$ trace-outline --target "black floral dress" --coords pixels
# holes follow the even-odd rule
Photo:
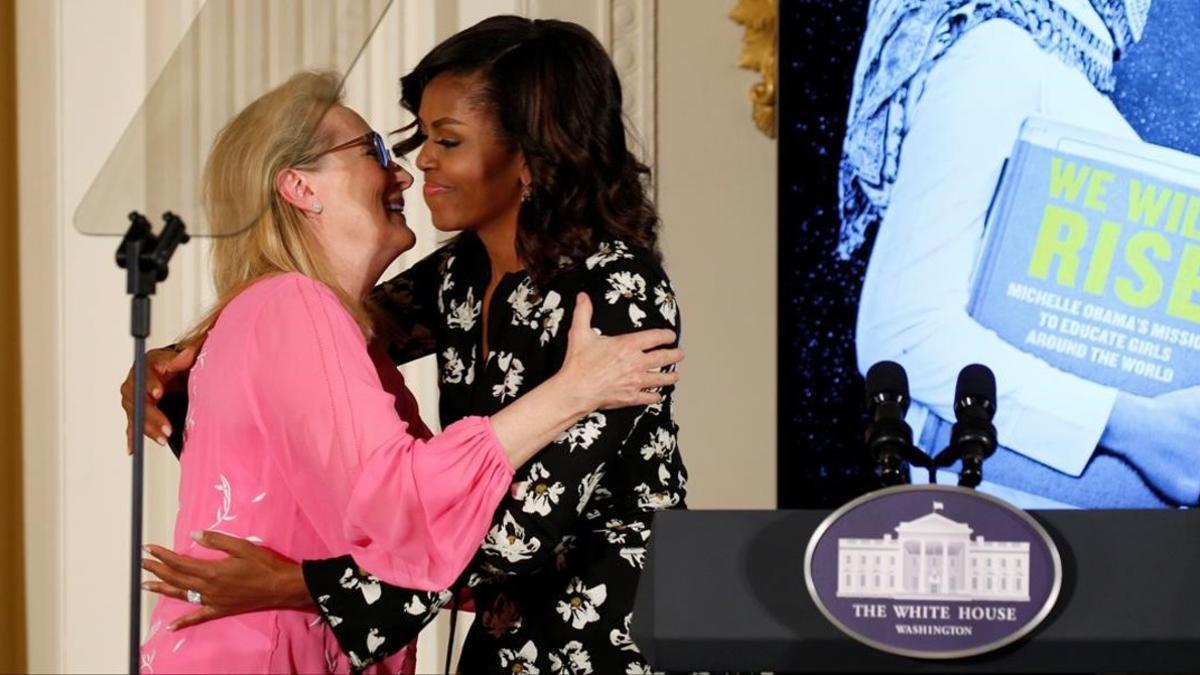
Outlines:
[[[685,508],[686,474],[677,446],[673,388],[666,388],[662,404],[590,413],[516,472],[510,494],[501,504],[480,550],[459,583],[472,596],[477,617],[468,634],[460,662],[461,673],[648,673],[649,668],[629,636],[632,606],[656,510]],[[380,286],[373,297],[396,323],[391,355],[400,363],[436,349],[440,375],[440,413],[443,426],[468,415],[491,415],[556,372],[563,362],[577,292],[588,292],[594,308],[593,326],[603,334],[620,334],[648,328],[679,328],[679,313],[671,285],[655,258],[617,241],[601,244],[592,256],[565,267],[546,289],[538,289],[524,272],[505,275],[494,292],[489,313],[488,356],[482,359],[482,298],[490,276],[488,256],[476,236],[462,235],[400,276]],[[400,649],[452,599],[452,592],[422,592],[385,585],[346,557],[303,563],[307,586],[351,662],[362,667]]]

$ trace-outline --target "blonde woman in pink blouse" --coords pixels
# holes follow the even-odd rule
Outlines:
[[[437,591],[454,582],[479,546],[516,468],[592,409],[655,403],[653,389],[675,383],[677,375],[656,370],[682,358],[677,350],[644,351],[674,341],[671,331],[649,331],[617,338],[602,338],[589,329],[589,310],[576,311],[567,359],[559,373],[494,416],[463,419],[434,436],[420,420],[415,400],[386,355],[372,345],[373,318],[363,299],[389,264],[415,243],[403,212],[403,191],[413,183],[410,173],[392,163],[385,145],[357,114],[341,104],[339,79],[331,74],[303,73],[254,102],[221,131],[205,170],[206,206],[213,229],[227,232],[252,221],[246,232],[215,240],[213,264],[219,301],[180,346],[200,350],[188,381],[189,399],[174,549],[200,558],[217,555],[191,541],[192,532],[214,530],[259,543],[290,559],[328,558],[351,550],[358,564],[378,576],[352,580],[369,603],[379,580],[408,588]],[[142,672],[345,672],[357,667],[360,655],[343,655],[325,622],[310,608],[251,612],[173,631],[166,628],[204,599],[193,591],[165,597],[155,609],[142,654]],[[370,671],[412,673],[416,659],[411,644]]]

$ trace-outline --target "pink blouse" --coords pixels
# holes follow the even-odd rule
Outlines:
[[[487,417],[464,418],[434,437],[420,420],[415,399],[386,355],[369,351],[361,330],[327,286],[292,272],[257,281],[228,304],[208,336],[189,378],[189,401],[174,550],[196,557],[215,558],[225,555],[196,545],[189,533],[206,528],[249,539],[294,560],[328,558],[350,551],[358,564],[386,582],[411,589],[441,590],[456,580],[479,546],[514,473]],[[185,602],[163,597],[153,612],[149,633],[142,649],[142,672],[347,672],[351,664],[316,611],[264,611],[223,618],[174,632],[164,630],[169,623],[196,608]],[[413,644],[368,672],[412,673],[416,659]]]

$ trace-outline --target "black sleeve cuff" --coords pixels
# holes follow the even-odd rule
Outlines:
[[[387,584],[360,569],[352,557],[348,555],[337,558],[302,561],[302,568],[307,588],[320,613],[330,627],[342,651],[346,653],[353,668],[360,669],[393,655],[409,644],[450,598],[450,592],[415,591]]]

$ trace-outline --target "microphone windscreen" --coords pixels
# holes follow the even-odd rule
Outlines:
[[[957,409],[968,397],[978,404],[986,402],[985,407],[988,413],[989,419],[995,412],[996,386],[994,374],[988,367],[980,364],[971,364],[962,369],[957,380],[955,395],[955,408]]]
[[[866,397],[868,409],[871,409],[881,395],[892,395],[897,399],[902,408],[902,414],[907,412],[909,400],[909,390],[906,372],[898,363],[891,361],[880,361],[871,366],[866,375]]]

